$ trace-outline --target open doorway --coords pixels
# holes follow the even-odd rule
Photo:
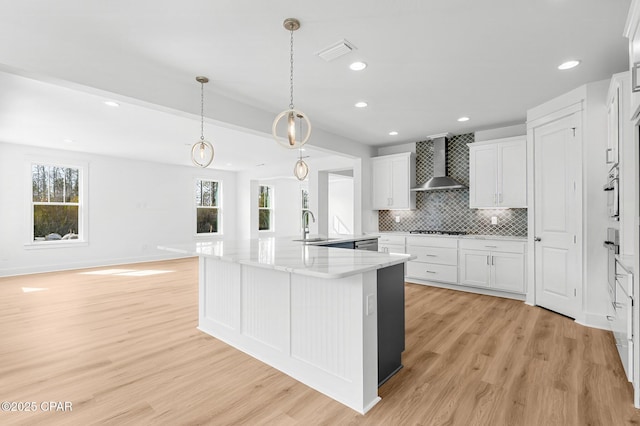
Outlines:
[[[353,168],[348,170],[334,171],[328,173],[328,207],[327,222],[328,235],[333,237],[354,234],[354,187]]]

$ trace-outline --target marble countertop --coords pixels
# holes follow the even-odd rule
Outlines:
[[[328,237],[324,235],[314,234],[310,234],[307,238],[324,238],[327,240],[321,241],[310,241],[305,244],[319,246],[337,243],[361,241],[366,240],[377,239],[380,237],[377,235],[342,235],[338,237]],[[291,237],[292,240],[296,240],[301,239],[301,235],[297,237]]]
[[[407,232],[381,231],[376,233],[372,233],[372,235],[378,235],[382,236],[387,235],[398,236],[427,237],[449,238],[462,239],[481,239],[496,240],[519,241],[527,241],[527,236],[511,236],[489,235],[470,234],[462,235],[450,235],[428,234],[414,234]]]
[[[213,258],[219,260],[314,277],[330,279],[340,278],[375,270],[402,263],[417,258],[413,255],[381,253],[371,251],[324,247],[292,241],[288,238],[261,238],[246,240],[223,240],[159,245],[159,249],[181,254]],[[372,239],[371,235],[361,239]],[[353,241],[353,239],[346,239],[343,241]],[[336,239],[330,242],[340,242]]]

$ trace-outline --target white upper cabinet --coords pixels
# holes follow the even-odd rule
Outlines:
[[[526,149],[526,136],[518,136],[509,138],[499,139],[468,144],[470,152],[470,183],[469,202],[471,208],[522,208],[527,206]]]
[[[633,0],[630,8],[624,33],[629,42],[629,62],[631,78],[631,91],[630,107],[625,118],[636,119],[640,113],[640,1]]]
[[[618,164],[619,160],[620,129],[621,125],[620,117],[621,105],[621,99],[622,81],[618,78],[612,78],[609,90],[607,107],[608,123],[608,132],[606,158],[606,162],[611,165]]]
[[[371,158],[372,188],[372,209],[377,210],[410,209],[415,209],[415,192],[409,191],[415,185],[415,154],[409,152],[383,156]]]

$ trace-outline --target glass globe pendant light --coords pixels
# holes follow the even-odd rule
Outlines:
[[[200,140],[193,144],[191,151],[191,159],[194,165],[204,168],[208,167],[212,163],[214,156],[214,149],[211,143],[205,140],[204,135],[204,84],[209,82],[209,78],[202,76],[197,76],[196,79],[201,85],[201,135]]]
[[[305,180],[308,174],[309,170],[309,168],[307,164],[303,161],[302,156],[302,149],[300,149],[300,157],[296,163],[295,162],[294,170],[294,174],[297,179],[301,181]]]
[[[300,28],[300,22],[294,18],[287,18],[283,23],[284,28],[290,31],[290,100],[289,109],[285,110],[278,114],[273,123],[272,130],[272,134],[275,140],[283,146],[290,149],[294,149],[299,148],[308,141],[311,133],[311,124],[307,116],[302,111],[294,109],[293,93],[294,89],[293,80],[294,63],[293,40],[293,32]],[[298,133],[295,132],[298,127]]]

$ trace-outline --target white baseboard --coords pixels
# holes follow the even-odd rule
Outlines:
[[[605,330],[610,331],[610,325],[606,318],[606,315],[601,315],[588,313],[584,313],[581,320],[576,319],[575,322],[582,325],[593,328],[601,329]]]
[[[151,255],[121,258],[91,260],[76,262],[68,262],[63,264],[35,265],[27,267],[10,268],[0,269],[0,277],[6,277],[24,275],[39,273],[56,272],[70,270],[119,265],[146,262],[166,260],[182,258],[187,256],[169,252]]]
[[[453,290],[485,295],[507,298],[523,301],[525,300],[525,294],[520,294],[504,292],[488,289],[472,287],[462,286],[461,285],[438,282],[427,281],[415,278],[405,277],[405,282],[436,287],[449,289]]]

